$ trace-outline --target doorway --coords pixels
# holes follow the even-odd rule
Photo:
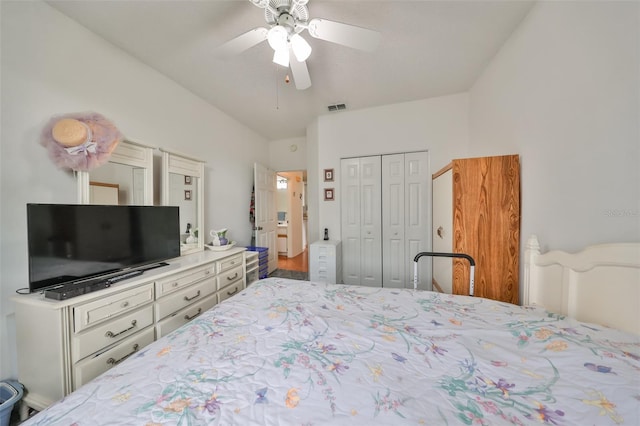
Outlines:
[[[308,274],[307,211],[306,192],[307,176],[306,169],[297,171],[286,171],[276,172],[277,178],[277,188],[276,201],[278,221],[277,235],[278,269],[282,273],[286,271],[294,271]]]

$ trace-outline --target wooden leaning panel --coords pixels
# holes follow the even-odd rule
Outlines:
[[[549,311],[569,316],[578,320],[608,326],[640,335],[640,243],[625,243],[605,244],[590,246],[577,253],[569,253],[561,251],[552,251],[542,254],[535,234],[527,241],[524,258],[524,284],[523,305],[536,305],[543,306]]]
[[[473,257],[477,265],[475,280],[477,296],[518,304],[519,292],[520,203],[520,168],[518,154],[505,156],[484,157],[453,160],[453,252],[458,253],[465,253]],[[467,263],[457,259],[453,263],[453,294],[468,294],[469,270]]]

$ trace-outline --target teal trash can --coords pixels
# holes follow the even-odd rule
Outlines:
[[[12,410],[15,404],[20,401],[23,395],[23,388],[21,384],[15,381],[8,380],[0,382],[0,426],[8,426],[10,422]]]

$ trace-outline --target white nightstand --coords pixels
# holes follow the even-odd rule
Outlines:
[[[338,240],[323,240],[314,242],[310,245],[309,264],[309,281],[333,283],[342,283],[342,270],[341,261],[342,257],[341,250],[341,242]]]

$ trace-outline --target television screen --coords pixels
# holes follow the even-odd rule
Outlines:
[[[180,255],[179,208],[174,206],[127,206],[40,204],[27,204],[29,288],[32,292],[56,285],[80,281],[93,277],[117,272],[129,268],[166,260]]]

